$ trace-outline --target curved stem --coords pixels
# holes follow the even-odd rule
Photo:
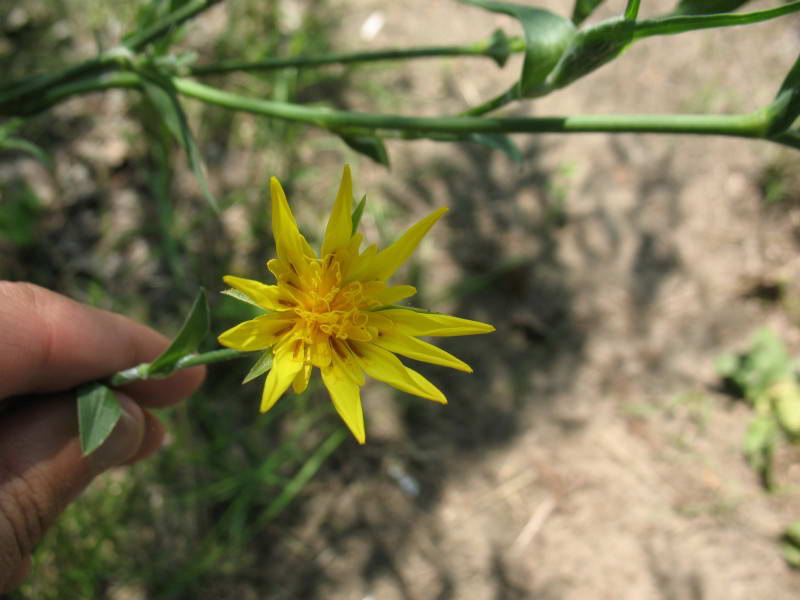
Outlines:
[[[510,89],[494,98],[487,101],[482,104],[467,110],[459,114],[459,116],[478,116],[486,114],[507,105],[517,99],[517,95],[515,91],[517,87],[515,83]]]

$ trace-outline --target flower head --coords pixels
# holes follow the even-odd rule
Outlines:
[[[388,285],[387,280],[410,256],[426,233],[447,209],[438,209],[408,229],[397,241],[380,252],[374,244],[361,251],[363,236],[354,231],[351,173],[345,165],[335,203],[327,225],[319,257],[300,233],[282,188],[275,176],[271,180],[272,224],[277,256],[266,263],[276,280],[275,286],[234,276],[226,276],[223,281],[267,312],[222,333],[219,337],[220,344],[242,351],[273,350],[273,363],[265,382],[261,404],[261,412],[269,410],[291,384],[297,394],[305,390],[313,367],[318,367],[335,408],[360,443],[366,441],[360,393],[366,375],[385,382],[400,390],[441,403],[446,403],[445,395],[424,377],[404,365],[396,355],[470,372],[471,368],[458,358],[423,340],[419,336],[454,336],[494,332],[492,325],[447,315],[424,312],[393,305],[417,292],[411,285]]]

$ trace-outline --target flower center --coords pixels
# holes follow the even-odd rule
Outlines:
[[[362,283],[357,281],[342,284],[341,264],[331,253],[322,260],[309,259],[308,271],[298,278],[298,286],[287,282],[289,293],[297,300],[293,310],[302,322],[300,337],[306,342],[312,344],[327,343],[327,337],[342,340],[370,341],[373,337],[367,328],[369,318],[362,309],[370,306],[374,303],[367,297]]]

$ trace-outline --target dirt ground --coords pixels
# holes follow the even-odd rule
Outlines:
[[[518,165],[480,146],[392,143],[392,174],[361,163],[359,188],[420,213],[443,202],[453,209],[421,253],[435,265],[423,274],[429,307],[495,323],[495,335],[445,345],[474,366],[476,375],[430,373],[447,391],[449,407],[399,403],[377,385],[364,392],[370,443],[339,458],[336,475],[316,481],[294,529],[275,552],[285,560],[265,569],[275,598],[378,599],[783,599],[798,598],[800,576],[785,566],[776,542],[784,526],[800,514],[798,453],[785,450],[779,460],[784,492],[767,495],[742,457],[742,438],[753,413],[720,392],[713,360],[723,352],[743,348],[752,332],[763,324],[775,329],[795,353],[800,346],[796,316],[749,293],[762,283],[784,279],[797,294],[799,207],[776,214],[763,210],[759,177],[766,164],[783,160],[797,166],[797,155],[761,143],[718,138],[595,135],[568,137],[517,137],[526,158]],[[553,96],[512,109],[521,114],[692,112],[745,112],[768,102],[800,48],[800,20],[794,16],[773,24],[647,40],[637,45],[612,65]],[[496,25],[516,34],[513,21],[449,3],[350,1],[342,45],[351,48],[469,41],[487,36]],[[407,112],[453,112],[487,98],[513,78],[518,61],[499,71],[488,61],[421,61],[401,70],[374,71],[375,84],[402,91],[409,101],[390,108]],[[447,295],[448,284],[466,274],[479,282],[473,292]],[[386,23],[373,38],[364,35],[369,20]],[[353,108],[375,106],[374,98],[355,96]],[[622,10],[624,2],[609,2],[603,16]]]

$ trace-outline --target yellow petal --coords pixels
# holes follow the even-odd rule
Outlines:
[[[411,255],[425,235],[447,209],[446,206],[438,209],[411,227],[395,242],[365,262],[352,274],[352,278],[367,281],[373,279],[385,280],[389,278]]]
[[[307,389],[310,378],[312,367],[311,363],[305,363],[302,368],[295,377],[292,384],[293,390],[297,395],[303,392]]]
[[[304,367],[304,354],[302,342],[298,340],[285,342],[276,350],[273,360],[273,364],[266,379],[262,396],[260,411],[265,412],[269,410],[292,383],[298,373]]]
[[[297,224],[289,206],[284,192],[277,178],[271,177],[272,226],[278,257],[284,260],[298,271],[305,270],[307,261],[303,257],[315,257],[315,254],[306,240],[300,233]]]
[[[408,285],[398,285],[396,286],[388,287],[371,295],[373,299],[374,299],[382,305],[391,305],[401,300],[414,295],[417,291],[415,287]]]
[[[447,403],[444,395],[432,384],[419,374],[414,372],[417,377],[412,376],[410,372],[394,354],[371,343],[354,343],[353,346],[358,354],[364,369],[369,376],[384,382],[402,391],[425,398],[442,403]]]
[[[387,309],[379,312],[393,320],[395,327],[395,331],[413,336],[457,336],[489,333],[495,331],[494,327],[488,324],[480,322],[443,314],[424,313],[406,309]]]
[[[233,288],[243,293],[253,300],[258,305],[268,310],[286,310],[278,303],[279,291],[278,286],[264,284],[258,281],[233,276],[228,276],[223,277],[224,281]]]
[[[398,332],[386,332],[373,340],[374,343],[388,350],[409,358],[452,368],[472,373],[471,367],[451,354],[433,345],[413,337]]]
[[[365,444],[365,431],[362,407],[360,397],[360,387],[343,371],[341,362],[336,361],[329,367],[321,370],[323,382],[330,394],[334,406],[339,414],[360,444]]]
[[[265,349],[274,345],[279,340],[275,333],[286,333],[294,326],[294,321],[286,318],[284,313],[273,313],[266,315],[262,315],[251,320],[246,321],[222,333],[217,339],[221,344],[234,349],[245,352]]]
[[[443,404],[447,404],[446,398],[442,392],[421,374],[414,370],[406,367],[406,370],[414,382],[420,387],[427,390],[432,395],[428,396],[430,399]]]
[[[334,206],[327,225],[320,256],[322,258],[347,245],[352,235],[352,181],[349,166],[345,165],[343,171],[341,181]]]

